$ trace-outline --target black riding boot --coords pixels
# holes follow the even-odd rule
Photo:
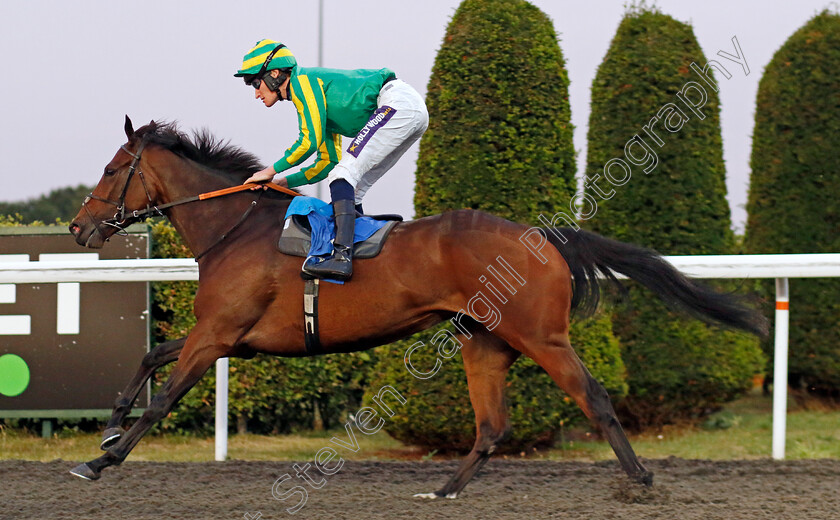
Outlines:
[[[333,251],[329,256],[321,257],[308,257],[305,262],[303,268],[304,273],[320,278],[346,281],[352,277],[352,268],[353,244],[356,212],[353,199],[343,199],[333,202],[333,208],[335,216],[336,235],[333,244]]]

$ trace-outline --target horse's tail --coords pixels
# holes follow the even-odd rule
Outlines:
[[[570,268],[573,278],[573,290],[572,307],[585,314],[590,314],[597,308],[600,297],[601,287],[598,274],[616,285],[621,286],[614,273],[620,273],[640,283],[655,293],[670,307],[687,312],[697,318],[748,331],[763,337],[767,335],[769,325],[767,319],[757,311],[746,306],[743,298],[733,294],[719,292],[690,280],[670,264],[659,254],[652,250],[606,238],[591,232],[564,228],[560,229],[543,229],[550,242],[563,256]],[[564,244],[554,232],[558,232],[568,241]]]

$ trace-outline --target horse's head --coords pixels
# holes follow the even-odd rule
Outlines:
[[[153,186],[144,175],[143,168],[148,166],[146,158],[143,154],[147,141],[144,136],[154,133],[156,126],[154,121],[135,132],[131,121],[126,115],[124,129],[129,142],[121,146],[109,163],[105,166],[103,175],[95,188],[85,199],[79,212],[73,220],[69,228],[78,244],[93,248],[100,248],[109,237],[124,230],[130,224],[148,216],[150,208],[154,207],[156,194]]]

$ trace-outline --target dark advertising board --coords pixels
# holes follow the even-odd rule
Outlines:
[[[115,399],[136,372],[149,344],[149,291],[147,282],[88,282],[84,283],[19,284],[0,284],[0,417],[89,417],[109,414]],[[78,245],[64,227],[0,227],[0,262],[42,262],[148,258],[150,249],[149,230],[144,224],[130,227],[128,236],[115,236],[100,250],[86,249]],[[148,386],[138,398],[137,407],[144,408],[148,402]]]

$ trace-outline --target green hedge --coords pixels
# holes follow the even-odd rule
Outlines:
[[[597,211],[587,225],[606,236],[652,248],[669,255],[733,253],[735,247],[727,202],[717,93],[689,67],[693,61],[702,68],[707,62],[690,27],[656,10],[634,7],[627,11],[593,82],[588,144],[587,177],[595,180],[602,193],[615,192],[608,200],[591,187],[588,192],[597,202]],[[757,341],[740,334],[720,331],[671,313],[649,294],[631,284],[630,306],[620,308],[615,317],[614,330],[621,342],[628,371],[629,395],[618,407],[624,421],[639,426],[660,424],[705,413],[747,389],[764,361]],[[643,128],[669,103],[676,105],[688,119],[677,131],[664,130],[662,121],[650,127],[663,143],[659,145]],[[705,105],[697,108],[706,118],[702,119],[675,96],[690,80],[704,88],[707,97]],[[656,154],[658,162],[646,161],[641,145],[630,145],[635,159],[624,154],[626,145],[636,135]],[[609,181],[604,170],[609,160],[620,159],[631,169],[629,180],[620,168],[611,170],[613,181]],[[685,93],[697,106],[702,98],[698,90],[690,90]]]
[[[751,174],[745,247],[749,253],[840,253],[840,177],[837,172],[840,146],[840,15],[824,11],[814,17],[792,35],[775,54],[765,70],[758,89],[751,161]],[[838,393],[840,385],[840,279],[796,279],[791,281],[790,351],[789,372],[792,385],[824,393]],[[766,296],[772,303],[774,296],[773,281],[764,284]],[[772,357],[772,343],[768,341],[764,346]],[[772,316],[772,306],[768,304],[767,313]]]
[[[79,185],[74,187],[67,187],[55,189],[44,195],[17,202],[0,202],[0,215],[19,215],[19,222],[41,222],[53,224],[63,222],[69,223],[79,210],[82,201],[92,190],[92,186]]]
[[[467,0],[460,4],[448,27],[432,71],[427,98],[431,124],[421,141],[414,206],[419,217],[459,208],[479,209],[513,220],[536,222],[537,216],[567,203],[574,190],[574,154],[568,97],[568,77],[552,23],[540,10],[525,1]],[[403,393],[408,402],[386,423],[385,430],[400,440],[440,450],[468,450],[475,440],[475,424],[460,356],[452,357],[430,380],[415,379],[404,366],[404,352],[418,340],[431,345],[432,330],[382,349],[367,399],[386,383]],[[509,371],[507,392],[513,437],[501,448],[517,450],[551,438],[566,423],[580,417],[577,407],[568,401],[544,371],[529,359],[520,358]],[[611,335],[606,317],[572,326],[572,340],[593,375],[604,383],[615,399],[626,392],[618,344]],[[411,361],[419,366],[434,367],[434,348],[417,349]]]
[[[538,214],[551,212],[560,203],[566,204],[574,188],[575,163],[568,97],[568,78],[563,57],[551,20],[536,7],[522,0],[466,0],[460,5],[449,24],[432,70],[426,101],[430,111],[430,126],[421,141],[416,175],[415,206],[417,216],[424,216],[455,208],[479,209],[520,222],[536,222]]]
[[[358,409],[367,379],[375,360],[374,352],[355,353],[305,358],[284,358],[260,355],[251,360],[230,359],[229,404],[231,429],[238,423],[246,425],[249,431],[260,433],[283,432],[312,428],[321,424],[326,428],[338,426],[344,421],[347,413]],[[153,311],[156,341],[160,342],[186,335],[195,323],[192,308],[197,282],[167,282],[153,284]],[[215,370],[211,369],[161,423],[160,428],[167,431],[189,431],[211,433],[214,421]],[[192,257],[172,226],[165,220],[152,225],[153,257]],[[156,390],[172,369],[172,365],[156,374]]]

